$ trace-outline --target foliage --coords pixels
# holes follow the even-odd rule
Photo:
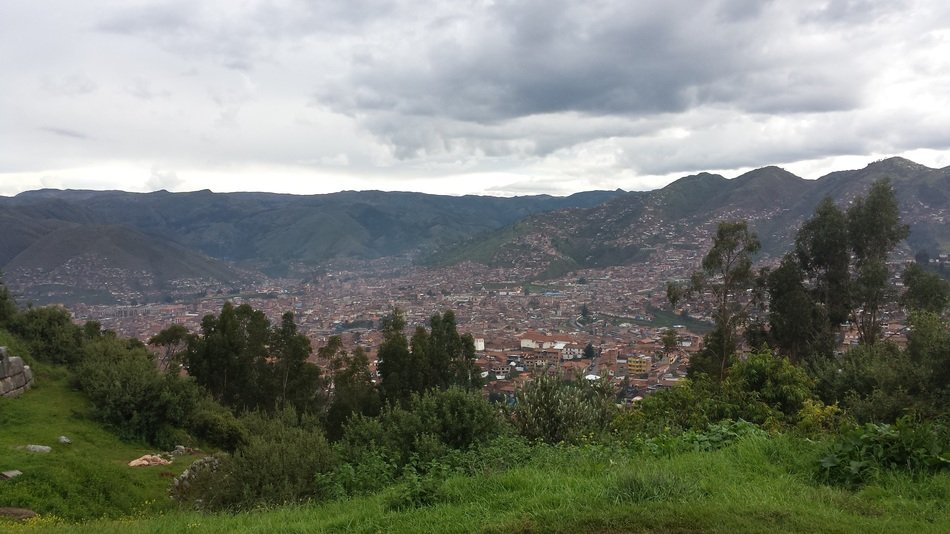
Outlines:
[[[316,411],[321,406],[323,385],[318,368],[306,362],[312,350],[308,338],[298,332],[292,313],[284,313],[279,325],[272,327],[265,314],[245,304],[236,307],[226,301],[219,316],[207,315],[202,319],[200,334],[189,337],[185,358],[189,374],[219,402],[237,411],[258,409],[279,410],[289,406],[302,411]]]
[[[874,182],[866,196],[858,196],[845,213],[826,197],[816,209],[813,217],[804,223],[797,234],[794,250],[785,255],[780,266],[766,277],[770,300],[769,316],[771,337],[780,349],[796,362],[829,359],[834,349],[836,333],[843,322],[850,320],[856,325],[861,344],[873,344],[880,339],[880,312],[890,298],[889,273],[886,262],[889,254],[907,235],[907,226],[901,224],[895,195],[888,179]]]
[[[769,350],[761,350],[751,354],[744,360],[733,365],[723,387],[727,397],[740,407],[740,417],[762,424],[771,418],[780,419],[789,422],[794,421],[804,402],[812,396],[812,382],[803,369],[792,365],[787,358],[774,356]]]
[[[518,393],[516,405],[512,413],[512,420],[520,434],[531,440],[538,440],[548,443],[571,442],[588,433],[598,433],[607,429],[613,410],[613,392],[603,383],[590,384],[586,379],[578,383],[570,383],[557,376],[543,375],[526,384]]]
[[[30,308],[14,316],[8,327],[11,332],[19,336],[29,344],[32,356],[38,361],[59,364],[75,364],[80,360],[82,344],[82,330],[72,322],[70,314],[66,310],[56,307]]]
[[[418,474],[410,465],[403,470],[402,483],[389,492],[386,499],[386,509],[392,511],[403,511],[433,505],[445,499],[442,485],[444,480],[436,473],[430,472],[423,475]]]
[[[714,381],[704,374],[697,374],[674,387],[662,390],[648,396],[631,408],[623,411],[611,423],[612,429],[621,436],[677,434],[689,431],[701,431],[720,421],[747,421],[755,424],[791,425],[797,422],[798,414],[805,402],[812,397],[812,381],[802,369],[791,364],[786,358],[774,356],[771,351],[763,349],[732,365],[724,382]]]
[[[16,303],[2,279],[2,272],[0,272],[0,327],[3,327],[8,324],[14,319],[18,312]]]
[[[854,301],[852,311],[862,344],[874,344],[880,337],[879,313],[886,300],[888,271],[886,263],[890,251],[900,242],[906,238],[909,232],[908,226],[901,223],[896,199],[889,180],[885,179],[873,183],[866,197],[857,197],[847,211],[849,244],[854,257],[853,263],[856,274],[852,281]]]
[[[217,446],[232,450],[246,439],[243,429],[231,413],[207,397],[193,381],[170,374],[160,374],[156,369],[150,354],[143,348],[111,336],[105,336],[100,339],[85,343],[83,359],[76,374],[78,384],[92,403],[95,416],[112,427],[125,439],[140,439],[167,450],[189,439],[182,429],[193,432],[195,436]]]
[[[251,430],[247,443],[236,450],[231,456],[202,461],[186,476],[182,476],[173,487],[172,494],[179,502],[190,507],[206,510],[235,510],[255,508],[264,505],[275,505],[326,499],[330,496],[325,487],[316,482],[323,476],[333,472],[338,462],[337,456],[319,429],[302,425],[297,413],[289,406],[275,417],[254,413],[248,415],[244,422]]]
[[[413,394],[407,406],[389,405],[376,417],[355,416],[345,425],[340,450],[345,460],[351,463],[358,463],[367,455],[378,454],[400,469],[411,463],[422,468],[431,461],[442,457],[453,449],[465,450],[480,442],[490,439],[500,431],[500,420],[495,408],[477,393],[454,386],[444,391],[432,390],[422,394]]]
[[[819,463],[819,476],[824,482],[854,487],[869,482],[885,470],[904,470],[913,473],[934,472],[950,468],[950,449],[946,449],[949,436],[946,429],[940,429],[930,424],[914,422],[908,418],[901,418],[894,425],[868,423],[842,435],[833,441]]]
[[[362,349],[358,347],[349,355],[340,349],[339,338],[334,336],[328,346],[321,349],[321,356],[333,359],[331,366],[332,374],[329,378],[332,382],[332,393],[325,417],[325,428],[329,439],[336,441],[341,437],[345,423],[355,414],[371,416],[378,415],[381,407],[378,393],[372,381],[368,359]],[[329,356],[329,351],[323,350],[329,346],[334,356]]]
[[[702,361],[710,364],[704,371],[716,378],[723,379],[736,345],[736,329],[745,324],[749,307],[757,300],[746,296],[746,291],[756,288],[756,278],[752,268],[752,256],[762,248],[756,234],[749,229],[746,221],[720,221],[712,246],[703,259],[701,271],[693,274],[689,287],[685,288],[672,283],[667,286],[667,297],[674,306],[678,301],[693,294],[708,291],[714,302],[715,337],[707,336],[707,350]],[[719,372],[713,371],[716,366]]]
[[[168,449],[174,446],[173,430],[177,423],[183,422],[184,415],[193,399],[170,394],[169,384],[155,370],[151,356],[145,350],[138,348],[129,348],[126,343],[116,338],[110,337],[88,343],[84,349],[85,354],[77,372],[78,383],[93,404],[97,417],[116,429],[124,439],[141,439]]]
[[[901,278],[906,289],[901,298],[902,304],[909,309],[929,312],[939,315],[950,305],[950,281],[945,280],[935,273],[926,271],[919,265],[915,263],[905,268]]]
[[[147,344],[155,347],[159,349],[158,360],[159,369],[162,371],[177,371],[182,358],[187,347],[190,333],[183,325],[177,324],[173,324],[149,339]]]
[[[455,315],[452,311],[433,315],[430,320],[430,331],[421,326],[416,328],[410,343],[404,335],[405,319],[399,309],[393,309],[390,315],[383,319],[383,341],[378,351],[381,382],[380,388],[383,399],[387,402],[407,403],[413,393],[425,392],[430,389],[445,389],[453,385],[474,389],[480,386],[480,373],[475,363],[474,339],[470,334],[460,335],[457,330]]]
[[[813,292],[805,283],[806,272],[803,268],[799,258],[792,254],[788,254],[783,259],[779,267],[768,274],[766,283],[770,297],[769,320],[769,338],[793,361],[797,363],[803,362],[817,354],[827,356],[833,352],[835,344],[835,330],[838,324],[828,317],[833,306],[840,306],[840,302],[825,303],[817,301],[814,295],[816,292],[823,297],[831,294],[825,287],[831,285],[839,286],[841,282],[836,279],[829,282],[819,279],[816,283],[821,287]],[[840,296],[841,287],[837,287],[834,294]],[[840,310],[833,312],[839,317],[844,315]]]
[[[855,347],[837,359],[813,366],[818,395],[826,403],[838,403],[860,422],[893,422],[902,416],[912,413],[924,418],[948,418],[947,401],[950,397],[950,372],[948,364],[950,357],[950,326],[947,321],[927,312],[919,312],[911,315],[911,329],[906,350],[889,343]]]
[[[801,409],[798,413],[798,421],[795,427],[796,432],[804,436],[813,437],[838,434],[846,428],[853,426],[853,420],[842,410],[838,404],[827,405],[817,399],[806,399]]]
[[[200,334],[190,339],[186,357],[187,368],[190,375],[218,401],[232,408],[249,409],[269,402],[261,398],[259,387],[263,384],[260,375],[267,353],[267,340],[270,324],[262,312],[254,310],[245,304],[235,308],[229,301],[223,305],[220,316],[208,315],[202,319]]]

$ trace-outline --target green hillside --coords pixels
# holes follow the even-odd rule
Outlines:
[[[19,470],[23,475],[10,480],[0,480],[0,507],[14,507],[31,509],[40,515],[43,523],[72,522],[104,517],[152,516],[173,509],[172,502],[166,497],[169,479],[184,470],[195,457],[185,455],[166,467],[130,468],[126,463],[143,455],[160,452],[143,444],[122,441],[92,418],[88,399],[70,386],[70,375],[65,368],[35,366],[35,387],[17,399],[0,398],[0,471]],[[31,444],[52,446],[52,452],[47,454],[28,452],[20,447]],[[0,531],[11,529],[16,525],[0,518]],[[10,337],[0,330],[0,344],[10,345]],[[58,436],[67,436],[71,444],[59,444]]]
[[[498,447],[476,475],[447,474],[427,492],[404,485],[374,495],[333,501],[324,504],[268,509],[231,515],[173,511],[156,517],[139,517],[68,524],[42,518],[32,530],[39,532],[412,532],[767,532],[946,532],[950,527],[950,474],[917,477],[894,475],[856,491],[819,485],[811,480],[806,462],[814,459],[817,446],[804,440],[775,436],[743,438],[717,451],[658,454],[636,451],[634,446],[537,446],[518,466],[511,463],[519,451]],[[423,496],[418,502],[398,506],[412,493]]]

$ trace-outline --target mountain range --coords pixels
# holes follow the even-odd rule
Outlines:
[[[661,244],[683,243],[722,219],[747,219],[762,239],[765,253],[780,254],[790,243],[797,228],[826,195],[843,205],[866,191],[874,180],[889,176],[896,191],[904,221],[911,225],[910,249],[934,255],[950,251],[950,167],[935,170],[902,158],[889,158],[856,170],[834,172],[815,180],[806,180],[775,166],[763,167],[731,179],[707,172],[684,177],[661,189],[641,192],[595,191],[560,197],[543,195],[508,198],[369,191],[306,196],[259,193],[166,192],[136,193],[114,191],[38,190],[0,199],[0,265],[7,279],[26,285],[42,273],[46,280],[87,276],[90,289],[126,277],[140,280],[124,286],[164,290],[182,280],[231,282],[255,272],[286,276],[298,265],[317,265],[341,259],[367,260],[397,256],[431,264],[473,261],[496,266],[526,267],[537,276],[552,275],[582,267],[602,267],[644,260]]]
[[[594,207],[537,214],[513,225],[443,251],[433,257],[433,263],[443,264],[469,260],[497,266],[521,265],[532,268],[541,277],[558,275],[577,268],[617,265],[647,258],[658,245],[680,244],[686,246],[695,245],[711,235],[716,222],[726,219],[745,219],[761,238],[764,254],[780,255],[790,246],[801,223],[810,216],[822,198],[828,197],[845,207],[857,196],[865,193],[873,182],[882,178],[890,179],[900,206],[902,219],[911,229],[907,243],[912,252],[925,252],[931,257],[950,251],[950,167],[934,169],[897,157],[874,162],[862,169],[834,172],[815,180],[806,180],[775,166],[756,169],[729,180],[718,174],[702,173],[684,177],[659,190],[625,193]]]

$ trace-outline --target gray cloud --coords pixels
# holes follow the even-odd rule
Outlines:
[[[80,132],[73,130],[65,128],[55,127],[41,127],[40,130],[53,134],[57,136],[75,139],[87,139],[88,136]]]
[[[395,189],[468,173],[493,176],[483,189],[507,193],[526,190],[561,192],[588,186],[608,188],[708,169],[724,170],[862,154],[875,155],[950,148],[946,125],[950,116],[950,4],[936,0],[804,0],[800,2],[741,0],[666,0],[579,2],[570,0],[418,1],[406,0],[198,2],[171,0],[127,4],[53,2],[47,7],[15,2],[0,20],[0,46],[29,53],[0,56],[6,96],[0,104],[0,173],[55,171],[58,181],[115,164],[115,188],[128,168],[150,177],[148,187],[226,188],[255,181],[255,173],[302,174],[301,184],[324,180],[336,187]],[[191,177],[229,175],[243,178],[204,184]],[[154,161],[176,168],[178,175],[154,174]],[[473,193],[479,182],[458,180]]]

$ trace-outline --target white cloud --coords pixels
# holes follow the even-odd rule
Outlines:
[[[364,0],[351,2],[269,1],[89,1],[7,2],[0,17],[0,47],[21,53],[0,55],[4,92],[0,113],[0,195],[40,187],[247,189],[306,193],[359,188],[495,194],[657,187],[685,174],[716,169],[731,177],[748,168],[777,164],[808,176],[890,155],[914,155],[924,164],[946,165],[950,135],[950,4],[936,0],[847,0],[788,2],[662,0],[587,2],[525,0],[442,2]]]

